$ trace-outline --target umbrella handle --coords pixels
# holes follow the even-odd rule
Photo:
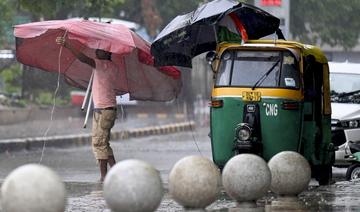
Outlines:
[[[92,101],[92,93],[90,90],[90,97],[88,105],[86,114],[84,122],[83,128],[86,128],[87,123],[89,115],[91,109]]]
[[[92,85],[94,73],[94,70],[91,75],[91,77],[89,81],[85,96],[82,104],[81,110],[83,111],[85,107],[86,103],[88,100],[90,92]]]
[[[63,37],[66,38],[67,34],[69,29],[66,29],[64,34]]]

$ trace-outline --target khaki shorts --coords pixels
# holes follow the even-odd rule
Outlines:
[[[108,159],[108,156],[112,156],[113,155],[113,151],[109,144],[111,132],[110,134],[111,129],[114,125],[114,124],[117,114],[116,110],[100,110],[98,111],[94,111],[93,115],[92,138],[92,147],[95,157],[97,160],[102,159]]]

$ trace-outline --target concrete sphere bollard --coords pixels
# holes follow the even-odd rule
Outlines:
[[[105,200],[109,207],[115,212],[147,212],[154,211],[158,208],[163,196],[163,191],[162,182],[158,171],[151,165],[143,161],[132,159],[119,162],[111,168],[105,178],[103,187]]]
[[[294,196],[297,195],[306,189],[311,179],[311,169],[309,164],[307,160],[303,156],[296,152],[290,151],[284,151],[279,153],[272,157],[268,163],[270,169],[272,174],[271,190],[276,193],[282,195]]]
[[[262,197],[266,194],[270,187],[271,179],[271,173],[269,168],[266,162],[260,157],[256,155],[252,154],[241,154],[235,156],[228,161],[225,166],[223,170],[223,176],[222,180],[224,188],[228,195],[240,203],[248,202],[252,203],[256,200]]]
[[[207,158],[199,156],[188,156],[178,161],[173,167],[169,175],[169,192],[173,199],[180,204],[186,208],[204,208],[214,202],[217,198],[220,193],[221,177],[220,172],[215,164]]]
[[[10,173],[6,178],[1,189],[1,203],[3,211],[40,212],[64,212],[66,203],[66,191],[63,183],[57,174],[47,167],[36,164],[28,164],[17,168]]]

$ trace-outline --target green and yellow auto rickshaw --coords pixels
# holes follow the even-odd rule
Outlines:
[[[211,64],[214,74],[214,84],[211,100],[211,139],[213,160],[221,169],[230,158],[237,154],[246,153],[253,153],[259,155],[267,161],[276,154],[282,151],[296,151],[303,155],[309,162],[312,167],[312,175],[322,184],[328,184],[331,179],[332,171],[332,165],[334,161],[334,147],[331,141],[331,110],[329,90],[329,76],[328,63],[326,58],[319,48],[309,45],[283,40],[252,40],[244,44],[234,43],[219,43],[216,52],[208,53],[207,58]]]

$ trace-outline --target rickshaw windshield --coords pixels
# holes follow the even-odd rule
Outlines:
[[[234,50],[232,51],[227,51],[222,54],[220,66],[216,78],[216,87],[223,87],[230,86],[237,87],[274,87],[296,89],[300,88],[299,79],[299,66],[295,57],[288,51],[238,51]]]

